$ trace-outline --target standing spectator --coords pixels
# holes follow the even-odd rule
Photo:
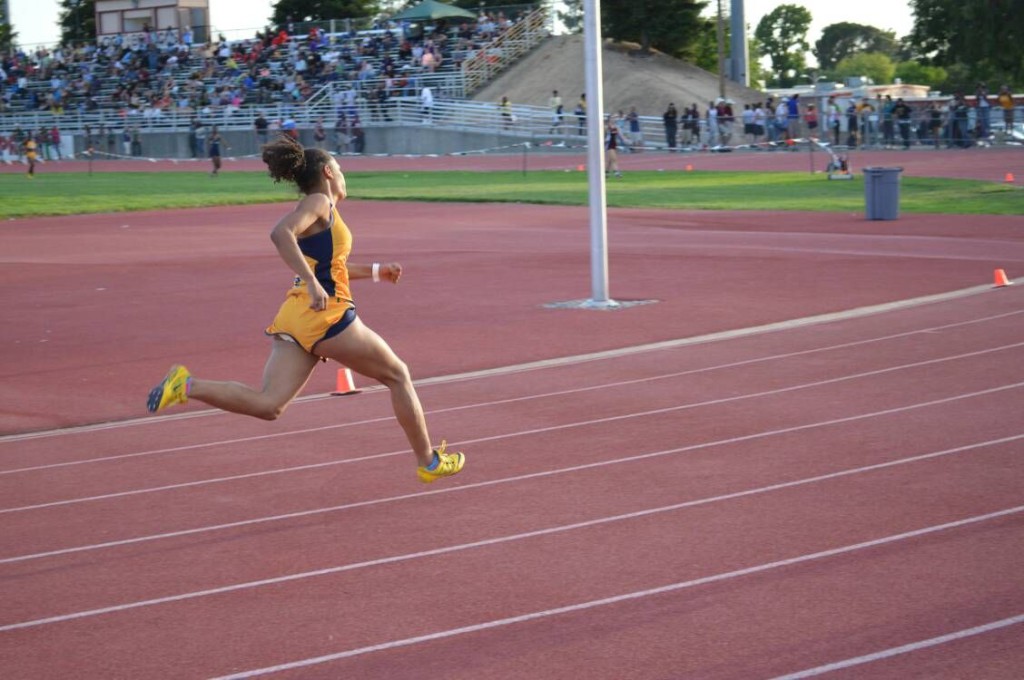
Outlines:
[[[752,144],[756,142],[756,137],[754,131],[755,122],[754,121],[755,115],[754,110],[750,104],[745,104],[744,109],[741,115],[744,135],[748,144]]]
[[[263,112],[259,111],[257,116],[254,122],[254,126],[258,148],[263,146],[268,140],[269,123],[265,117]]]
[[[826,108],[827,123],[832,133],[834,147],[840,145],[841,122],[842,114],[839,104],[836,101],[834,96],[830,96],[827,101]]]
[[[762,103],[759,102],[753,105],[753,135],[755,144],[759,144],[765,133],[766,112]]]
[[[804,114],[804,121],[808,129],[809,136],[814,137],[815,134],[818,127],[818,115],[814,104],[808,104]]]
[[[350,128],[348,119],[344,112],[340,112],[333,128],[335,153],[340,154],[347,153],[349,149],[350,133]]]
[[[515,120],[512,110],[512,106],[508,97],[506,96],[502,96],[499,106],[502,123],[503,128],[507,129],[511,127]]]
[[[1000,88],[997,98],[997,102],[1003,110],[1003,118],[1007,135],[1011,132],[1014,124],[1015,112],[1014,99],[1008,85],[1004,84]]]
[[[315,148],[325,150],[327,134],[323,124],[322,118],[317,120],[314,126],[313,133]]]
[[[129,128],[126,124],[121,134],[123,154],[124,157],[130,157],[132,154],[132,136]]]
[[[586,133],[586,127],[587,109],[586,94],[582,93],[573,114],[577,117],[578,127],[578,134],[583,137]]]
[[[221,152],[222,138],[218,130],[218,126],[214,125],[208,138],[209,155],[212,165],[211,177],[218,177],[221,166]]]
[[[976,130],[978,139],[988,139],[990,131],[991,107],[987,86],[984,82],[980,82],[977,86],[975,95],[976,99],[975,105],[976,109],[977,125]]]
[[[364,153],[365,147],[365,134],[361,126],[361,122],[357,113],[350,117],[351,140],[352,149],[355,153],[360,154]]]
[[[936,149],[940,149],[943,124],[943,113],[938,102],[933,101],[928,112],[928,122],[931,139]]]
[[[38,151],[42,161],[48,161],[52,159],[51,152],[52,146],[49,132],[45,127],[41,127],[38,134],[37,140],[39,147]]]
[[[424,124],[428,124],[432,123],[432,111],[434,103],[434,97],[430,87],[426,86],[422,88],[420,95],[423,119]]]
[[[19,163],[24,157],[24,144],[31,135],[27,135],[19,126],[16,126],[13,131],[11,137],[12,150],[16,153]]]
[[[50,131],[49,138],[57,160],[62,160],[62,155],[60,147],[61,145],[61,136],[60,131],[57,125],[53,125]]]
[[[83,140],[83,149],[84,155],[91,160],[94,150],[95,144],[95,137],[90,124],[85,124],[83,131],[84,135]]]
[[[959,91],[955,93],[951,106],[952,127],[951,125],[952,144],[961,148],[966,148],[970,145],[968,138],[968,106],[964,97],[963,93]]]
[[[792,94],[787,101],[787,132],[789,140],[795,140],[801,138],[800,105],[799,94]]]
[[[108,157],[112,158],[115,154],[116,148],[116,134],[114,128],[107,128],[101,124],[100,132],[100,136],[105,138],[107,153]]]
[[[846,111],[847,125],[847,146],[851,148],[855,148],[858,142],[859,120],[856,103],[851,99]],[[895,116],[895,108],[894,113]]]
[[[718,114],[716,118],[719,128],[720,137],[723,145],[727,145],[731,144],[735,117],[731,99],[724,99],[721,103],[718,109]]]
[[[192,134],[193,138],[193,158],[199,158],[205,155],[205,144],[208,132],[201,120],[197,118],[193,122]]]
[[[626,117],[629,129],[629,137],[630,151],[635,152],[642,151],[644,143],[640,119],[635,106],[632,106]]]
[[[719,114],[722,101],[720,99],[710,103],[706,115],[706,123],[708,134],[708,144],[711,146],[717,146],[720,142]]]
[[[549,99],[549,106],[552,111],[552,125],[549,134],[554,134],[557,130],[560,134],[564,116],[564,110],[561,97],[560,96],[558,90],[553,90],[552,95]]]
[[[894,107],[893,112],[894,117],[899,129],[900,135],[903,141],[903,146],[906,151],[910,149],[911,109],[902,98],[898,98]]]
[[[691,107],[685,108],[681,117],[683,134],[681,142],[688,146],[692,146],[695,142],[695,140],[699,140],[699,120],[700,118],[697,104],[693,103]]]
[[[667,108],[662,117],[665,130],[666,142],[669,151],[675,151],[677,144],[678,118],[678,112],[674,103],[670,103]]]
[[[882,119],[883,145],[887,148],[895,146],[895,125],[893,117],[893,112],[895,105],[890,95],[886,95],[884,101],[880,103]]]
[[[0,161],[7,165],[11,164],[11,157],[9,145],[11,144],[10,138],[0,134]]]
[[[774,137],[771,141],[777,141],[785,138],[789,127],[788,117],[789,107],[789,98],[783,97],[780,101],[775,110],[774,123]]]
[[[132,130],[131,139],[131,143],[132,155],[138,157],[142,156],[141,133],[138,125],[135,125]]]

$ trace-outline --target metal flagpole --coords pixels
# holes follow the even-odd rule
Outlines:
[[[600,18],[600,0],[584,0],[585,87],[587,104],[587,154],[590,234],[591,238],[591,259],[592,297],[585,305],[591,307],[614,307],[618,304],[609,298],[605,181],[604,168],[604,138],[602,40]]]

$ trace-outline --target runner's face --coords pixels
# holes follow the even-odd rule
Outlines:
[[[331,187],[333,193],[337,201],[344,200],[347,195],[347,190],[345,178],[341,171],[336,159],[331,158],[330,167],[332,172]]]

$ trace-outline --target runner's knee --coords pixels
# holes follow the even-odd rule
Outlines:
[[[269,399],[263,399],[258,404],[253,415],[261,420],[273,421],[279,418],[285,411],[289,402],[282,403],[278,401]]]
[[[382,367],[379,375],[378,380],[390,388],[391,386],[411,382],[411,379],[407,365],[399,359],[396,358]]]

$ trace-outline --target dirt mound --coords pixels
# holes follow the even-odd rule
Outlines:
[[[641,116],[660,116],[672,101],[679,110],[696,102],[702,114],[719,93],[718,76],[688,63],[656,52],[649,55],[638,55],[633,46],[605,41],[602,57],[605,111],[627,111],[634,105]],[[532,52],[473,96],[474,101],[496,102],[506,95],[513,104],[547,106],[553,89],[560,92],[566,113],[571,114],[581,93],[585,90],[584,45],[583,35],[551,36]],[[756,90],[726,82],[726,95],[742,108],[742,104],[763,101],[763,95]]]

